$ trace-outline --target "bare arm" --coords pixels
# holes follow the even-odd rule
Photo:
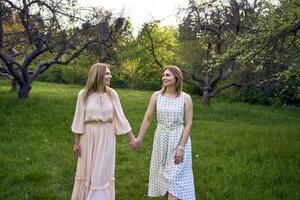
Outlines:
[[[74,154],[76,155],[74,156],[80,157],[81,155],[80,139],[81,134],[80,136],[80,134],[75,134],[75,141],[73,149]]]
[[[143,120],[140,127],[139,133],[135,142],[131,143],[131,145],[133,149],[137,149],[139,148],[141,143],[148,128],[151,122],[153,117],[153,113],[155,112],[156,104],[156,103],[158,92],[154,92],[150,99],[150,101],[148,107]]]
[[[153,116],[153,114],[155,111],[157,96],[157,92],[156,92],[151,96],[150,101],[148,107],[143,120],[141,125],[137,139],[137,140],[142,141],[143,138],[152,120]]]
[[[182,136],[178,145],[174,159],[175,159],[174,163],[177,164],[181,164],[179,163],[183,161],[184,154],[184,151],[186,143],[189,137],[192,124],[193,112],[193,107],[192,100],[190,96],[191,95],[185,95],[185,99],[184,116],[184,127],[183,131]]]
[[[191,127],[192,127],[193,109],[192,99],[191,99],[190,95],[186,95],[185,98],[184,118],[184,128],[182,136],[180,141],[179,146],[184,147],[185,147],[187,141],[190,134]]]
[[[133,142],[135,139],[135,135],[134,137],[133,131],[130,131],[128,134],[128,136],[129,142]]]
[[[79,145],[80,139],[80,135],[79,134],[75,134],[75,144],[78,145]]]

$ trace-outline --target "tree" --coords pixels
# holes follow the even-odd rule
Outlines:
[[[127,61],[126,59],[124,63],[123,61],[121,68],[119,72],[120,79],[128,83],[130,88],[133,89],[135,85],[135,82],[140,75],[141,71],[138,70],[138,66],[140,62],[140,59],[128,59]]]
[[[295,0],[281,0],[277,6],[268,5],[268,14],[260,17],[256,25],[256,30],[260,30],[258,35],[250,34],[244,36],[239,45],[244,51],[244,55],[238,57],[240,63],[248,63],[248,69],[250,65],[255,77],[264,75],[264,78],[254,88],[255,90],[266,91],[266,93],[258,95],[266,99],[266,103],[287,104],[300,104],[300,99],[296,97],[299,96],[299,90],[300,80],[299,76],[300,72],[300,39],[299,35],[300,25],[300,4]],[[252,88],[241,88],[243,93],[242,95],[249,93],[251,93]],[[250,48],[246,48],[250,44],[252,44]],[[251,97],[249,101],[253,101]],[[256,97],[260,101],[262,100]]]
[[[228,80],[232,74],[240,69],[237,64],[236,60],[236,56],[233,52],[233,48],[235,44],[239,39],[241,35],[245,34],[250,31],[250,27],[254,24],[256,16],[257,2],[256,0],[252,5],[247,0],[239,1],[234,0],[222,1],[208,0],[201,3],[191,0],[187,9],[187,15],[180,26],[181,38],[184,40],[199,40],[206,46],[205,53],[203,51],[198,63],[184,69],[183,70],[187,75],[191,76],[191,81],[200,87],[198,88],[203,91],[203,105],[209,105],[210,99],[224,89],[234,86],[239,86],[242,84],[235,81],[222,85],[221,83]]]
[[[128,37],[124,38],[122,43],[117,50],[117,56],[118,62],[123,63],[116,69],[122,73],[117,73],[120,78],[122,82],[126,82],[132,87],[140,89],[151,89],[156,90],[160,88],[161,75],[161,71],[164,66],[172,64],[177,65],[180,60],[180,56],[178,52],[179,43],[177,37],[178,32],[174,27],[162,26],[160,24],[157,20],[153,22],[145,23],[139,32],[137,37]],[[124,77],[129,75],[123,72],[128,69],[128,63],[134,64],[134,71],[136,71],[134,81],[125,80]]]
[[[0,13],[0,70],[2,74],[5,74],[11,78],[17,86],[18,98],[28,98],[32,82],[48,69],[55,64],[66,65],[79,56],[85,50],[93,44],[97,45],[98,51],[102,52],[99,61],[103,62],[111,58],[111,54],[115,40],[120,34],[123,34],[125,18],[120,17],[113,19],[111,13],[102,9],[98,10],[94,9],[88,12],[87,19],[97,19],[97,21],[85,20],[79,9],[75,8],[74,1],[66,0],[24,0],[20,1],[4,0],[0,2],[1,15]]]
[[[178,34],[177,30],[173,27],[161,26],[159,21],[149,22],[144,24],[136,40],[138,44],[139,49],[143,52],[146,59],[141,58],[141,62],[144,66],[143,72],[144,70],[144,76],[153,81],[157,82],[161,80],[161,73],[163,68],[167,65],[178,65],[180,62],[180,56],[178,53],[179,42],[177,38],[177,34]]]
[[[210,99],[225,89],[235,86],[239,88],[251,86],[257,86],[267,81],[282,69],[277,67],[277,71],[273,69],[263,76],[257,75],[261,70],[265,70],[268,66],[292,66],[290,62],[298,60],[299,56],[296,52],[298,40],[297,35],[299,28],[299,6],[295,0],[281,0],[279,5],[274,5],[270,2],[266,1],[249,1],[245,0],[241,1],[232,0],[226,1],[212,1],[208,0],[200,4],[195,1],[190,1],[189,6],[186,10],[187,15],[180,27],[181,37],[185,40],[197,40],[206,45],[204,55],[202,50],[199,56],[199,62],[195,64],[186,63],[188,67],[184,70],[191,78],[193,82],[199,83],[199,89],[203,91],[203,104],[209,105]],[[244,74],[251,74],[255,76],[244,76]]]
[[[84,25],[82,29],[82,34],[83,32],[86,38],[92,38],[96,36],[98,42],[91,45],[87,48],[87,53],[96,57],[99,62],[109,62],[113,63],[117,62],[116,55],[116,50],[119,44],[124,37],[128,37],[131,33],[130,32],[131,29],[129,21],[124,17],[122,13],[118,16],[115,16],[109,11],[97,8],[92,8],[92,12],[87,16],[87,21]],[[88,26],[89,32],[86,31]]]

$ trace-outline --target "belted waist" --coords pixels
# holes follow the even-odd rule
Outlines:
[[[101,125],[104,124],[102,125],[107,124],[112,124],[112,121],[85,121],[85,125]]]
[[[159,124],[158,122],[157,127],[161,127],[168,130],[171,130],[183,127],[185,125],[183,123],[181,124],[168,125],[164,125],[160,123]]]

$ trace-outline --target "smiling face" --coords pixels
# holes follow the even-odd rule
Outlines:
[[[166,91],[168,87],[174,87],[176,95],[178,96],[181,94],[182,88],[183,78],[181,70],[177,66],[169,65],[171,66],[166,66],[163,70],[162,83],[163,81],[162,88],[162,93],[163,95]]]
[[[176,79],[173,73],[168,69],[166,69],[163,73],[162,79],[163,85],[164,86],[166,87],[169,86],[175,85],[176,81]]]
[[[107,86],[108,86],[110,85],[110,81],[112,77],[110,71],[111,70],[107,67],[106,66],[106,70],[104,74],[104,78],[103,82],[104,80],[104,85]]]

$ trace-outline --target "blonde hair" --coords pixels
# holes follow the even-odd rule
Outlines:
[[[83,100],[85,104],[87,102],[88,96],[95,92],[99,91],[102,87],[104,88],[104,92],[107,92],[110,98],[113,99],[113,93],[111,88],[107,86],[104,85],[104,78],[107,67],[108,69],[109,67],[110,66],[104,63],[95,63],[91,68],[88,73],[88,77],[86,83],[83,94]]]
[[[175,90],[177,98],[179,95],[180,97],[181,91],[182,93],[183,78],[182,71],[176,66],[170,65],[172,66],[167,66],[161,71],[164,72],[168,69],[173,74],[175,78]],[[161,90],[163,95],[166,92],[167,88],[167,87],[163,85]]]

